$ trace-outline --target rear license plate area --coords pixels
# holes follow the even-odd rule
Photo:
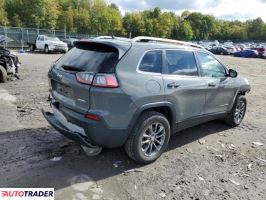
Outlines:
[[[72,89],[68,86],[66,85],[53,80],[51,81],[52,87],[52,89],[58,93],[66,97],[73,99],[73,94]]]

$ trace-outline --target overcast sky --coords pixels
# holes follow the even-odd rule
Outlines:
[[[108,3],[114,3],[118,5],[123,14],[127,11],[135,11],[147,9],[151,9],[157,6],[161,8],[162,10],[173,11],[178,14],[182,13],[183,10],[198,11],[207,14],[211,14],[219,18],[224,19],[232,20],[237,19],[242,20],[251,19],[255,18],[260,17],[266,22],[266,0],[107,0]]]

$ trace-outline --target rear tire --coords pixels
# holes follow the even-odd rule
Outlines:
[[[2,66],[0,64],[0,83],[3,83],[7,81],[7,73],[6,69]]]
[[[166,117],[160,113],[152,111],[148,111],[141,115],[141,116],[137,122],[130,135],[124,147],[126,152],[130,158],[141,164],[147,164],[152,162],[159,158],[166,148],[168,144],[170,136],[170,126],[168,121]]]
[[[45,45],[44,51],[47,55],[49,53],[49,49],[48,45]]]
[[[234,127],[240,125],[244,117],[246,112],[247,102],[245,96],[241,95],[238,95],[233,106],[233,107],[225,120],[226,124],[227,124]]]
[[[31,44],[30,47],[30,51],[33,52],[34,52],[36,48],[35,49],[35,45]]]

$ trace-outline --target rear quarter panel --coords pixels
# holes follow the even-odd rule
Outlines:
[[[144,106],[144,105],[156,103],[164,101],[164,91],[162,75],[155,73],[149,73],[141,72],[137,71],[137,67],[145,52],[154,49],[143,45],[139,45],[137,46],[133,46],[130,50],[122,59],[119,63],[116,68],[116,74],[118,78],[121,89],[124,93],[131,101],[131,103],[135,106],[131,106],[131,109],[124,121],[129,125],[129,124],[135,113],[137,109]]]

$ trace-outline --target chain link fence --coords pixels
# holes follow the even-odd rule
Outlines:
[[[62,40],[64,40],[70,38],[75,38],[79,39],[83,38],[87,38],[92,37],[89,35],[81,34],[67,33],[66,31],[62,30],[56,30],[42,29],[26,28],[10,27],[0,26],[0,35],[3,35],[13,40],[5,44],[6,47],[17,48],[28,48],[28,43],[35,43],[35,39],[36,39],[38,35],[45,35],[50,36],[57,37]]]

